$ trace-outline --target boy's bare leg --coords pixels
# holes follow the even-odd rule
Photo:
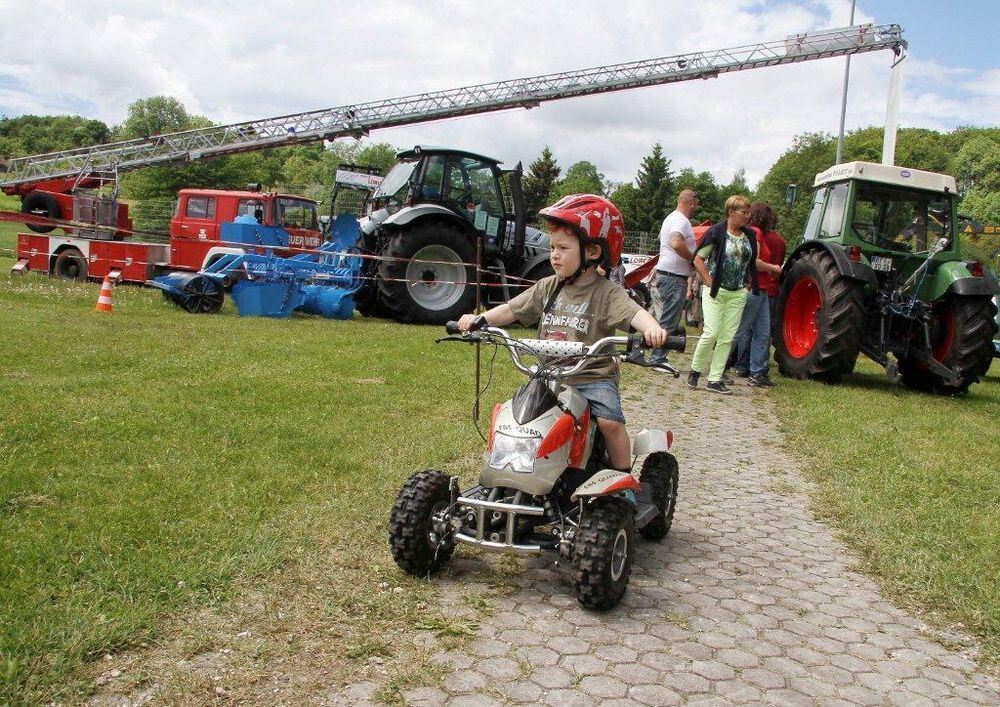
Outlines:
[[[625,424],[604,418],[597,418],[598,426],[605,440],[610,466],[616,469],[627,470],[631,465],[630,454],[631,450],[629,438]]]

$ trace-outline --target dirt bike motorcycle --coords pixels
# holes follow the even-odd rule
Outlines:
[[[563,382],[596,357],[621,356],[622,362],[648,367],[641,335],[606,337],[589,346],[576,342],[513,338],[501,328],[489,327],[480,316],[472,330],[460,335],[455,321],[445,325],[449,336],[436,340],[486,344],[507,349],[514,366],[530,379],[509,400],[494,407],[487,437],[484,461],[477,485],[460,491],[458,478],[432,469],[413,474],[402,486],[390,515],[390,545],[394,560],[405,572],[422,577],[445,566],[459,542],[487,550],[528,554],[550,553],[572,567],[574,592],[579,602],[589,609],[604,610],[616,606],[626,591],[635,551],[636,533],[652,541],[664,538],[671,526],[677,497],[679,464],[671,453],[672,432],[645,428],[635,435],[632,447],[632,468],[639,457],[645,457],[637,479],[631,472],[608,468],[605,445],[586,398]],[[686,338],[672,335],[666,348],[683,352]],[[679,372],[668,364],[654,364],[677,377]]]

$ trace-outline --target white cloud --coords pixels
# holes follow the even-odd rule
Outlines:
[[[78,111],[113,124],[122,120],[131,101],[156,94],[174,95],[191,111],[221,122],[233,122],[490,81],[782,38],[787,34],[846,24],[850,0],[795,3],[757,0],[646,0],[613,7],[602,1],[473,3],[443,0],[431,5],[403,2],[333,3],[322,1],[248,3],[179,1],[143,4],[122,0],[76,3],[68,0],[2,1],[0,73],[18,81],[0,89],[0,109],[12,114]],[[591,159],[611,180],[631,180],[643,156],[659,140],[675,166],[709,171],[725,182],[742,166],[751,182],[759,179],[799,132],[837,130],[844,59],[835,59],[728,75],[715,79],[549,103],[530,111],[513,111],[375,132],[371,138],[405,146],[419,142],[456,145],[526,164],[549,144],[564,167],[579,159]],[[953,92],[957,83],[996,106],[1000,78],[996,71],[977,76],[961,69],[920,62],[916,50],[906,66],[920,77],[903,97],[902,123],[944,129],[960,123],[983,123],[982,105],[963,100]],[[848,128],[882,123],[891,56],[884,52],[853,58]],[[856,22],[871,21],[859,8]]]

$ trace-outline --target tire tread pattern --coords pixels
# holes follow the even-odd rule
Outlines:
[[[654,452],[647,457],[640,472],[639,481],[650,484],[652,498],[659,511],[658,516],[638,530],[639,534],[649,540],[659,540],[666,536],[671,527],[676,505],[678,491],[679,469],[676,458],[668,452]]]
[[[864,316],[864,299],[863,288],[857,281],[840,274],[833,256],[824,251],[814,250],[803,254],[792,267],[779,295],[776,349],[775,355],[781,373],[787,377],[800,378],[808,377],[835,383],[843,375],[853,371],[859,354]],[[812,275],[817,279],[823,301],[817,314],[819,331],[813,350],[803,358],[794,358],[788,353],[783,340],[783,315],[788,293],[802,275]]]
[[[907,387],[917,390],[948,395],[954,395],[966,392],[971,384],[979,381],[991,366],[993,354],[992,341],[998,330],[995,320],[997,310],[990,299],[981,297],[967,297],[952,295],[946,299],[946,306],[951,306],[954,316],[954,338],[951,349],[944,363],[957,368],[959,372],[958,384],[952,384],[918,363],[915,359],[907,357],[900,360],[899,365],[900,378]]]
[[[437,503],[450,501],[450,477],[440,471],[429,469],[413,475],[403,484],[390,514],[389,535],[391,553],[397,565],[411,575],[422,576],[435,572],[446,564],[454,551],[454,543],[442,545],[436,551],[428,539],[431,512]]]
[[[574,545],[574,588],[577,599],[586,608],[596,610],[608,610],[619,603],[627,587],[634,551],[635,530],[633,507],[626,501],[619,498],[599,498],[590,503],[583,512]],[[629,555],[619,581],[612,581],[611,576],[612,553],[616,536],[622,527],[626,529]]]

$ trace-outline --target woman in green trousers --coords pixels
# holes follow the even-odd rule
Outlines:
[[[702,289],[703,331],[694,353],[688,383],[689,387],[696,388],[701,375],[707,375],[707,389],[718,394],[731,394],[723,379],[725,367],[747,298],[747,288],[757,295],[758,287],[756,267],[757,250],[756,235],[746,225],[751,203],[745,196],[735,195],[726,200],[726,220],[713,225],[704,235],[693,259],[693,264],[704,284]]]

